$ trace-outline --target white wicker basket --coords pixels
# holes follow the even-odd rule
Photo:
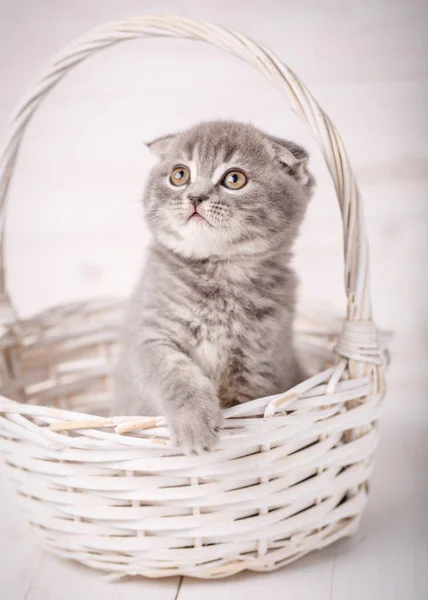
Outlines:
[[[46,71],[14,115],[2,158],[0,174],[1,216],[5,213],[6,195],[22,137],[30,118],[51,88],[76,64],[104,47],[137,37],[174,36],[209,42],[253,65],[284,93],[315,134],[333,179],[343,218],[347,311],[343,327],[312,327],[301,320],[300,339],[324,350],[325,363],[321,373],[278,396],[260,399],[226,410],[226,424],[218,450],[202,456],[184,457],[171,447],[163,418],[103,417],[112,389],[111,372],[116,354],[122,307],[120,302],[99,301],[57,307],[26,321],[18,320],[7,295],[3,269],[1,279],[1,361],[0,436],[4,459],[4,469],[16,489],[18,499],[45,549],[107,572],[113,577],[138,574],[153,577],[181,574],[207,578],[222,577],[244,570],[269,571],[355,531],[367,499],[367,485],[378,435],[376,425],[383,392],[384,353],[380,350],[371,314],[368,278],[368,251],[360,196],[343,144],[331,122],[293,72],[264,47],[237,33],[203,22],[168,16],[145,16],[96,29],[65,50]]]

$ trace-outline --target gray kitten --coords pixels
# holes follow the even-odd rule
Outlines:
[[[296,357],[292,331],[296,297],[296,277],[290,265],[291,249],[304,215],[314,182],[307,170],[308,154],[296,144],[267,135],[250,125],[234,122],[214,121],[200,124],[186,131],[158,139],[148,146],[159,159],[150,176],[144,198],[147,220],[154,236],[143,272],[130,301],[124,335],[123,351],[116,379],[115,414],[166,415],[174,443],[185,452],[199,452],[214,448],[223,421],[221,407],[284,391],[305,378]]]

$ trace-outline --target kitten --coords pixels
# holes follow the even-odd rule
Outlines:
[[[222,423],[222,407],[287,390],[305,377],[296,357],[292,332],[296,295],[296,277],[290,265],[291,251],[313,187],[313,180],[307,169],[308,154],[296,144],[264,134],[251,125],[224,121],[213,121],[197,125],[189,130],[155,140],[148,147],[159,159],[151,173],[144,197],[145,212],[154,239],[149,249],[146,264],[129,305],[124,335],[123,351],[116,379],[115,414],[166,415],[174,443],[188,454],[214,448]]]

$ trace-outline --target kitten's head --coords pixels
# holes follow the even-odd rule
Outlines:
[[[148,147],[160,159],[152,170],[144,199],[149,226],[160,243],[177,253],[190,257],[204,259],[213,256],[228,258],[233,255],[263,253],[275,246],[291,245],[302,221],[311,192],[313,180],[307,169],[308,155],[301,147],[291,142],[267,135],[250,125],[234,122],[214,121],[199,124],[188,130],[153,141]]]

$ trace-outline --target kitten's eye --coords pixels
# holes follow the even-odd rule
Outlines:
[[[177,166],[173,171],[170,177],[170,182],[175,186],[182,186],[188,183],[190,179],[190,172],[188,168],[184,166]]]
[[[245,174],[241,171],[237,170],[233,170],[228,172],[225,176],[222,181],[222,185],[232,190],[236,190],[241,188],[245,186],[247,182],[247,178]]]

